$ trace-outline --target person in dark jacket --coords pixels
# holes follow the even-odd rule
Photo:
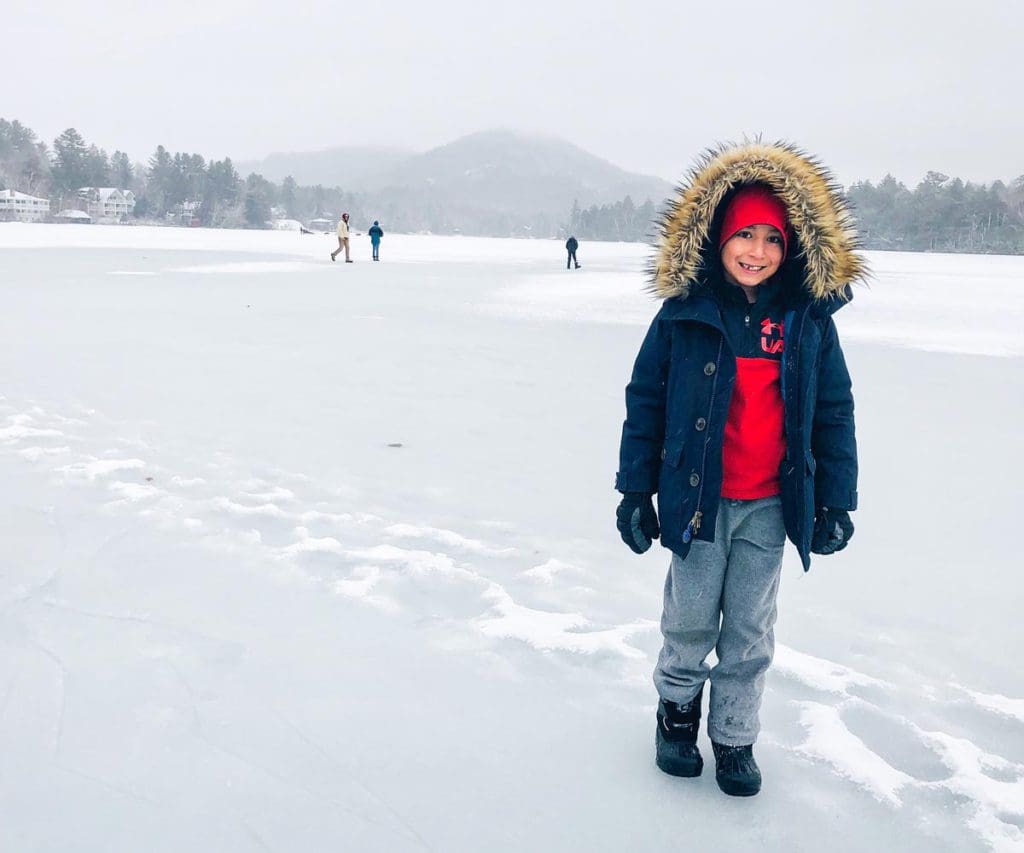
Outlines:
[[[567,263],[567,269],[571,269],[574,264],[577,269],[581,266],[577,261],[576,254],[578,247],[578,241],[574,236],[570,236],[565,245],[568,254]]]
[[[372,261],[379,261],[379,249],[382,236],[384,232],[379,226],[379,222],[375,220],[370,228],[367,232],[371,239],[372,253]]]
[[[836,184],[818,163],[789,144],[722,146],[705,154],[664,215],[650,290],[664,300],[643,342],[628,387],[616,487],[623,495],[616,514],[619,533],[630,549],[643,554],[657,537],[672,552],[661,623],[663,643],[654,677],[660,700],[657,711],[656,762],[663,771],[676,776],[699,776],[704,764],[696,744],[705,681],[710,680],[708,728],[716,760],[716,780],[724,793],[746,797],[760,791],[761,775],[753,755],[765,675],[773,656],[777,590],[787,534],[807,571],[811,553],[825,555],[844,550],[854,530],[849,513],[857,508],[857,464],[851,383],[832,315],[853,296],[849,284],[867,276],[850,217]],[[713,649],[718,657],[713,669],[704,661]]]

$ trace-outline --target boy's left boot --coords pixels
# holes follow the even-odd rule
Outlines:
[[[702,688],[689,703],[679,704],[662,699],[659,703],[657,714],[656,753],[656,764],[664,772],[670,775],[681,777],[696,777],[701,774],[703,767],[703,760],[696,743],[701,715]]]
[[[760,791],[762,780],[760,770],[753,756],[752,745],[730,746],[712,742],[716,763],[716,781],[723,792],[732,796],[754,796]]]

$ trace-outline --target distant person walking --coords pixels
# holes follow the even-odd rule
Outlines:
[[[567,269],[571,269],[574,264],[577,270],[580,266],[575,255],[578,248],[578,241],[574,236],[570,236],[565,245],[568,254],[567,263]]]
[[[379,261],[379,250],[381,239],[384,233],[380,226],[378,221],[374,220],[373,224],[367,232],[371,238],[372,252],[372,261]]]
[[[342,213],[342,217],[338,224],[337,231],[338,240],[339,244],[338,248],[331,253],[332,262],[336,260],[337,255],[344,251],[346,263],[351,263],[350,252],[350,244],[349,213]]]

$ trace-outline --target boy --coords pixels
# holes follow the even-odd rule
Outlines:
[[[856,508],[857,465],[851,384],[831,314],[851,298],[850,283],[867,275],[849,215],[836,186],[821,166],[791,146],[754,144],[708,152],[663,217],[651,288],[664,301],[641,347],[628,387],[616,488],[624,494],[616,514],[619,532],[630,549],[642,554],[658,536],[673,553],[664,592],[663,643],[654,678],[660,699],[657,715],[656,763],[666,774],[698,777],[704,764],[696,744],[704,682],[711,681],[708,721],[719,787],[728,795],[749,796],[760,791],[761,775],[753,755],[765,674],[773,656],[777,590],[786,535],[795,544],[806,571],[811,553],[830,554],[845,548],[854,530],[848,513]],[[719,661],[712,670],[704,661],[713,648]]]

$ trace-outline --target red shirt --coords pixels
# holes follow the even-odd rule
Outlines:
[[[785,452],[784,414],[781,387],[781,363],[784,346],[783,309],[776,286],[762,285],[756,303],[748,304],[740,288],[734,288],[744,297],[741,303],[732,292],[722,303],[722,315],[730,346],[736,355],[737,375],[733,390],[724,433],[722,497],[747,500],[769,497],[781,493],[779,471]]]

